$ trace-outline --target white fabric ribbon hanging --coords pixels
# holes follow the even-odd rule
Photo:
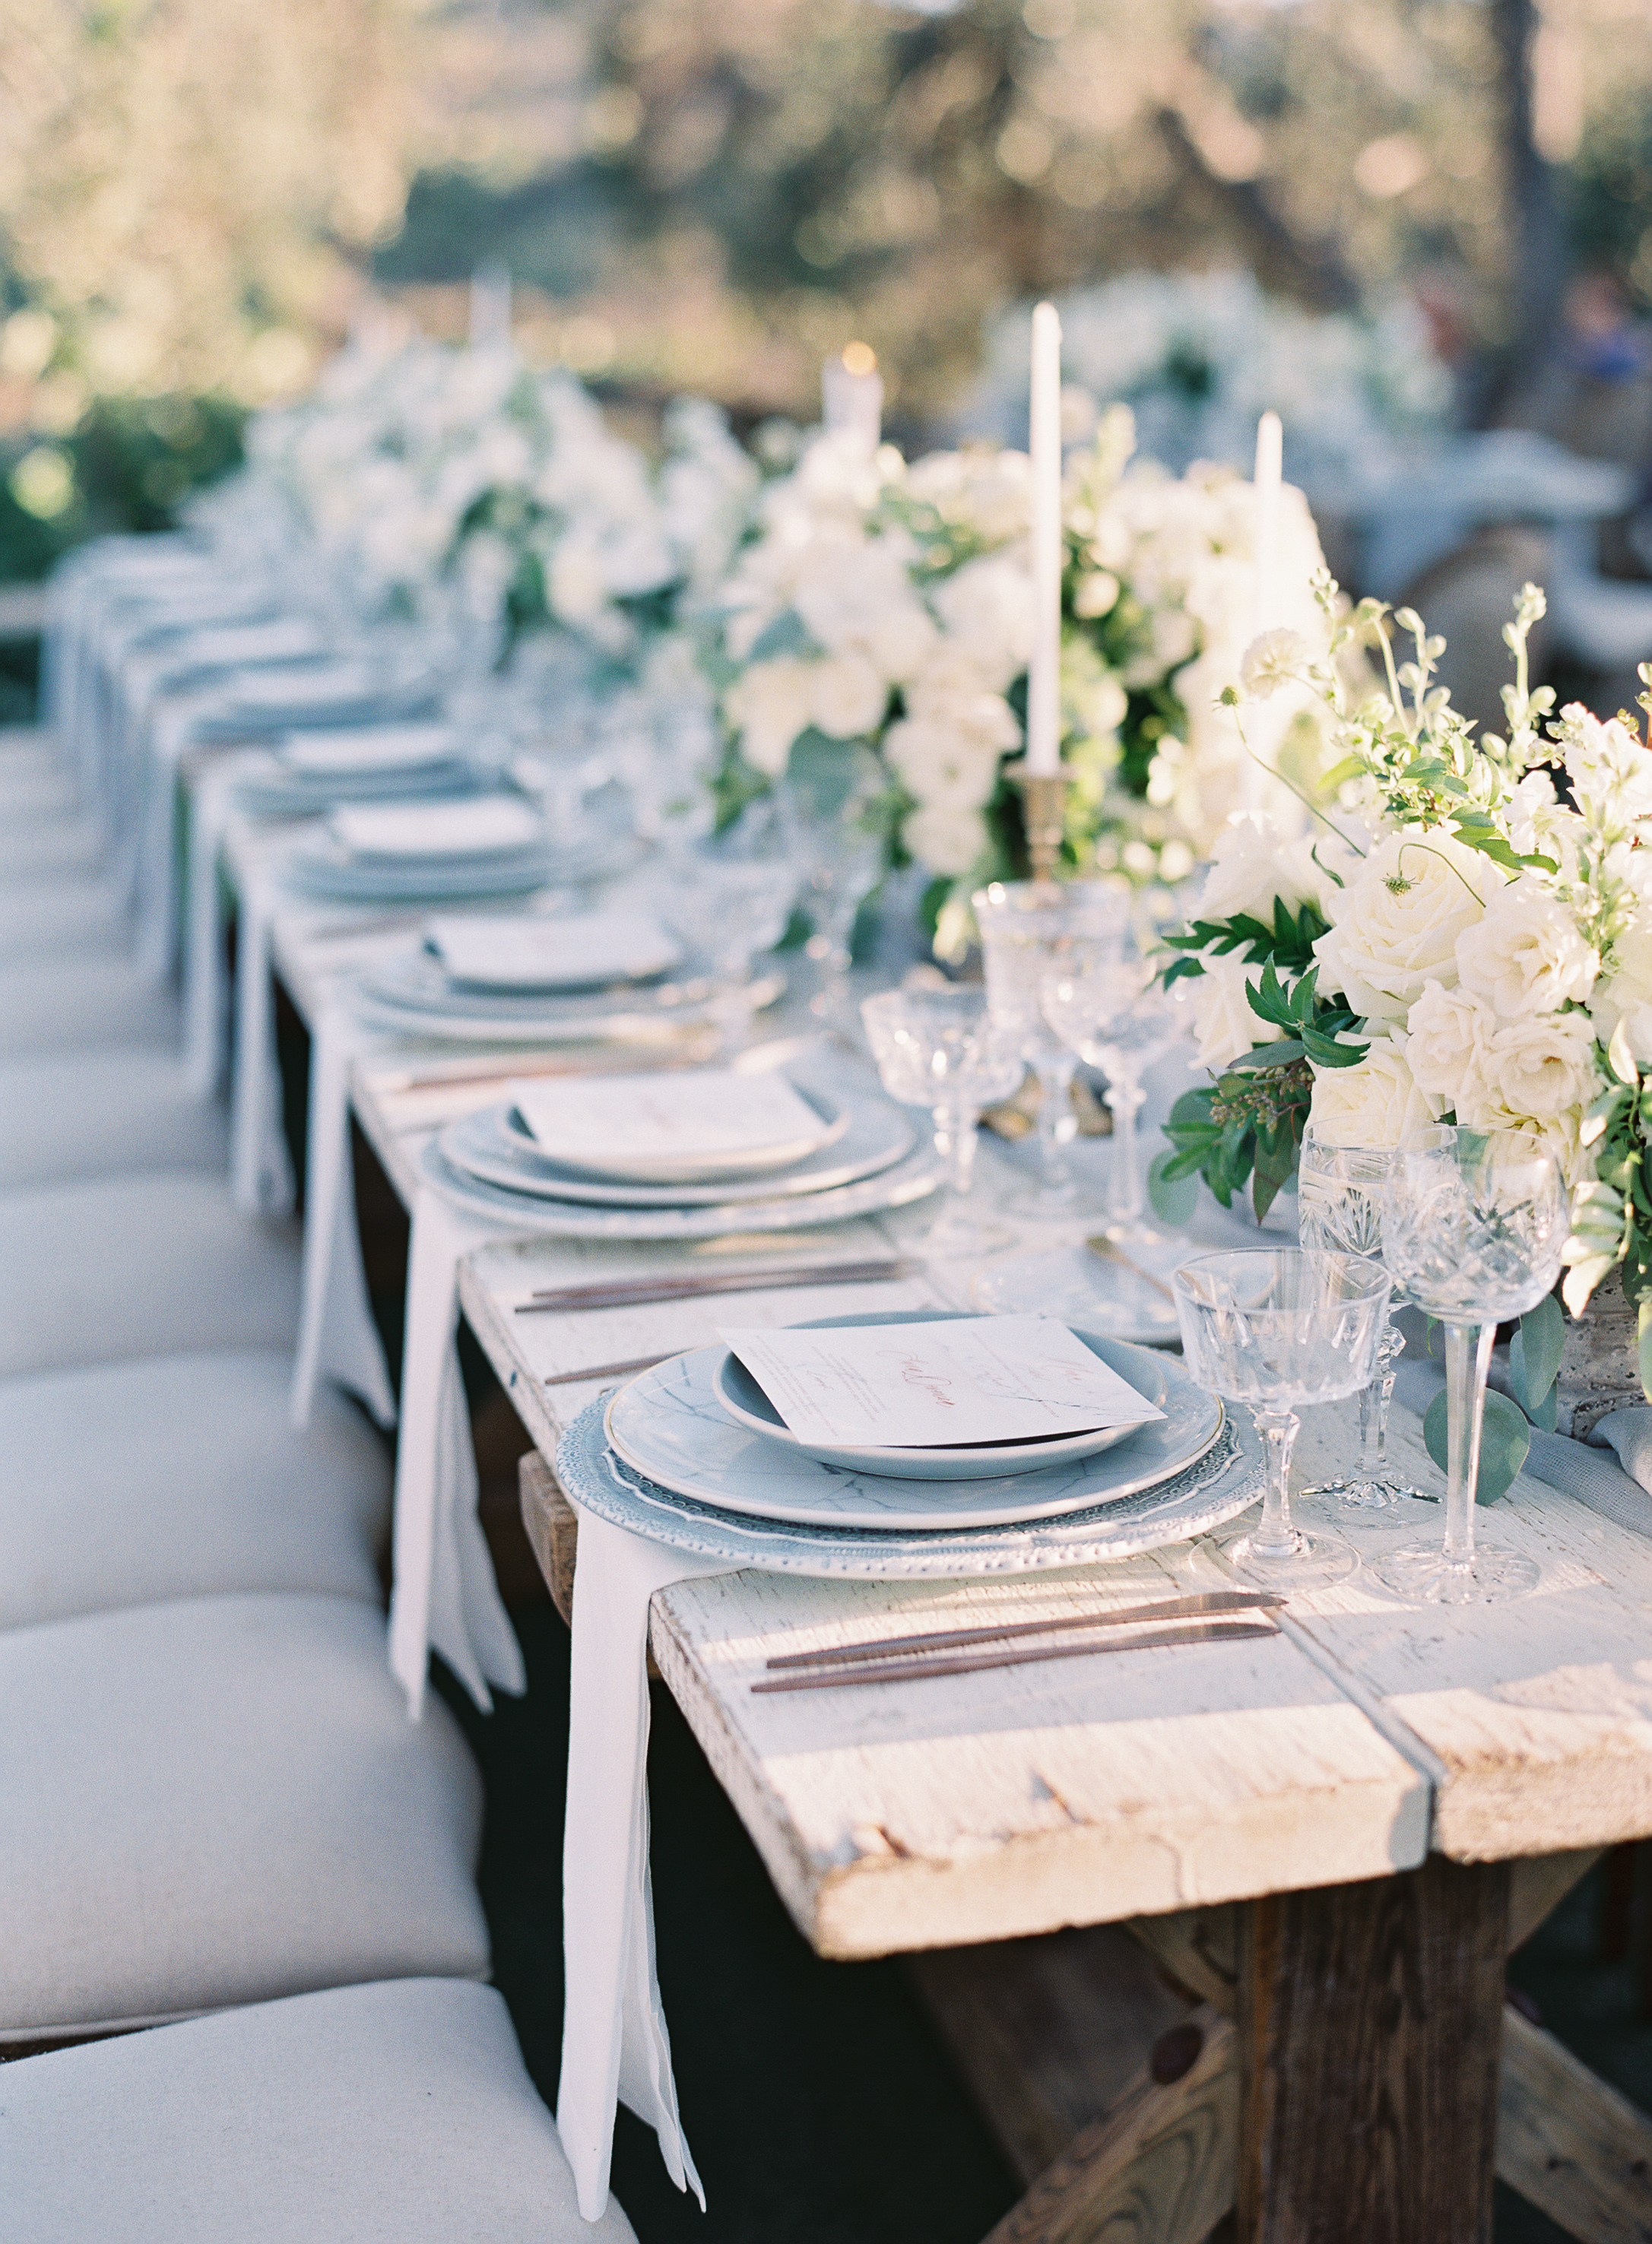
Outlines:
[[[271,963],[272,882],[261,869],[247,874],[240,901],[231,1124],[231,1182],[234,1204],[246,1214],[287,1214],[294,1206],[295,1185],[282,1125],[281,1084],[276,1045]]]
[[[328,1004],[315,1023],[312,1043],[300,1328],[290,1406],[291,1423],[301,1431],[308,1425],[318,1380],[326,1377],[358,1395],[381,1427],[395,1424],[397,1413],[381,1341],[371,1311],[357,1226],[350,1141],[349,1077],[355,1041],[350,1017],[343,1005]]]

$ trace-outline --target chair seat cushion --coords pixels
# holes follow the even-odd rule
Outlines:
[[[46,960],[118,954],[125,949],[129,936],[128,916],[119,896],[110,883],[76,875],[45,886],[0,887],[0,967],[25,959]],[[0,806],[0,820],[7,814]]]
[[[82,813],[67,815],[52,814],[23,821],[0,836],[0,887],[14,882],[37,882],[95,870],[105,858],[106,839],[98,821]]]
[[[452,1981],[416,1979],[311,1994],[22,2061],[7,2067],[0,2102],[0,2166],[17,2234],[39,2244],[295,2244],[312,2239],[343,2244],[628,2244],[635,2234],[616,2204],[589,2227],[579,2219],[571,2176],[551,2117],[525,2073],[504,2000],[493,1989]]]
[[[359,1412],[331,1389],[321,1389],[306,1432],[294,1432],[287,1416],[291,1364],[284,1354],[247,1352],[186,1355],[0,1382],[0,1629],[184,1597],[281,1591],[324,1592],[380,1603],[376,1557],[388,1534],[391,1471],[384,1444]]]
[[[167,1173],[43,1186],[0,1194],[0,1379],[98,1363],[214,1348],[291,1347],[296,1335],[300,1243],[295,1225],[244,1217],[233,1209],[225,1184],[213,1178]]]
[[[60,1053],[32,1058],[0,1058],[0,1188],[115,1177],[141,1171],[201,1171],[221,1179],[228,1173],[228,1119],[218,1101],[201,1098],[188,1089],[176,1053],[135,1048]]]
[[[0,961],[0,1058],[24,1058],[104,1047],[146,1045],[177,1051],[181,1044],[181,1019],[177,998],[171,990],[151,983],[125,956]]]
[[[382,1977],[486,1976],[488,1937],[473,1879],[481,1813],[480,1781],[455,1721],[438,1699],[414,1725],[388,1668],[384,1621],[376,1611],[352,1599],[317,1595],[186,1599],[0,1632],[0,2041],[170,2017]]]

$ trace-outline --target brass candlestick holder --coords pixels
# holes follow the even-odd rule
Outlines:
[[[1054,879],[1065,833],[1065,803],[1071,780],[1063,769],[1053,774],[1032,774],[1024,758],[1004,767],[1004,776],[1021,792],[1031,871],[1033,880],[1045,881]]]

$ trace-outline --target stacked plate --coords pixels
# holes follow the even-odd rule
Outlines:
[[[900,1111],[872,1090],[822,1089],[796,1077],[700,1069],[520,1082],[508,1099],[450,1125],[426,1153],[427,1173],[466,1207],[528,1230],[612,1239],[705,1238],[731,1232],[790,1232],[887,1210],[925,1196],[941,1181],[938,1162]]]
[[[348,901],[433,900],[523,893],[553,881],[571,882],[597,877],[598,862],[612,862],[613,844],[603,843],[586,852],[554,847],[538,811],[518,794],[500,792],[437,801],[355,804],[334,809],[322,835],[296,842],[284,861],[286,882],[301,893]]]
[[[341,803],[464,794],[476,787],[471,767],[450,726],[435,722],[290,732],[272,752],[250,757],[234,790],[237,804],[255,817],[312,816]]]
[[[396,1033],[468,1043],[526,1046],[603,1038],[648,1038],[703,1018],[714,993],[711,979],[646,912],[612,909],[562,916],[446,916],[431,919],[422,941],[395,951],[362,972],[357,995],[369,1020]],[[755,1010],[766,1006],[783,991],[783,978],[775,974],[754,983],[745,994]]]
[[[1073,1336],[1141,1399],[1144,1422],[1111,1429],[1107,1441],[1066,1439],[1048,1461],[1021,1443],[942,1477],[945,1456],[870,1449],[829,1458],[789,1439],[776,1409],[727,1347],[701,1348],[652,1369],[582,1412],[559,1448],[558,1475],[576,1503],[631,1531],[730,1565],[826,1576],[954,1578],[1083,1564],[1133,1554],[1198,1535],[1235,1517],[1256,1499],[1261,1450],[1253,1431],[1228,1419],[1219,1401],[1195,1386],[1176,1360],[1073,1327]],[[949,1313],[928,1310],[831,1321],[839,1327],[946,1321]]]

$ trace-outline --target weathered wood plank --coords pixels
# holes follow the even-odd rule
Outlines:
[[[1240,2099],[1233,2024],[1204,2007],[1188,2020],[1198,2038],[1198,2052],[1188,2070],[1169,2084],[1160,2084],[1144,2067],[1109,2112],[1080,2133],[986,2238],[985,2244],[1202,2244],[1231,2202]]]
[[[1505,1865],[1465,1867],[1433,1858],[1404,1876],[1256,1899],[1240,1909],[1237,2026],[1242,2085],[1237,2196],[1241,2244],[1320,2244],[1333,2235],[1371,2244],[1489,2244],[1509,1884]]]
[[[1547,1484],[1524,1475],[1503,1500],[1480,1515],[1480,1532],[1533,1556],[1544,1569],[1538,1590],[1518,1605],[1449,1610],[1402,1606],[1364,1571],[1340,1586],[1293,1599],[1290,1626],[1396,1735],[1412,1737],[1432,1761],[1437,1779],[1434,1847],[1463,1862],[1556,1854],[1652,1835],[1652,1539],[1630,1532]],[[1367,1558],[1401,1540],[1438,1538],[1444,1523],[1435,1508],[1392,1527],[1378,1514],[1351,1531]],[[1439,1489],[1440,1477],[1424,1450],[1415,1414],[1395,1408],[1394,1462],[1425,1489]],[[1322,1415],[1303,1437],[1303,1477],[1316,1477],[1337,1454],[1337,1433]]]
[[[519,1467],[521,1510],[525,1528],[548,1587],[554,1607],[565,1625],[572,1626],[573,1583],[577,1563],[578,1518],[563,1494],[549,1465],[536,1450],[521,1457]]]
[[[1504,2013],[1504,2056],[1499,2098],[1497,2173],[1501,2179],[1584,2244],[1652,2244],[1652,2120],[1591,2072],[1550,2035],[1508,2006]]]
[[[1098,1926],[1011,1942],[920,1952],[904,1959],[904,1970],[988,2124],[1024,2182],[1030,2182],[1064,2153],[1080,2131],[1109,2112],[1144,2068],[1161,2035],[1187,2018],[1190,2004],[1166,1984],[1146,1953],[1119,1928]]]
[[[1040,1616],[1140,1600],[1182,1586],[1169,1552],[1100,1568],[988,1583],[861,1585],[749,1573],[674,1585],[654,1599],[653,1646],[661,1670],[804,1932],[823,1954],[850,1957],[980,1942],[1254,1894],[1306,1878],[1374,1876],[1420,1860],[1426,1843],[1427,1784],[1296,1646],[1279,1637],[1053,1663],[863,1691],[752,1696],[767,1656],[854,1640],[892,1626]]]

